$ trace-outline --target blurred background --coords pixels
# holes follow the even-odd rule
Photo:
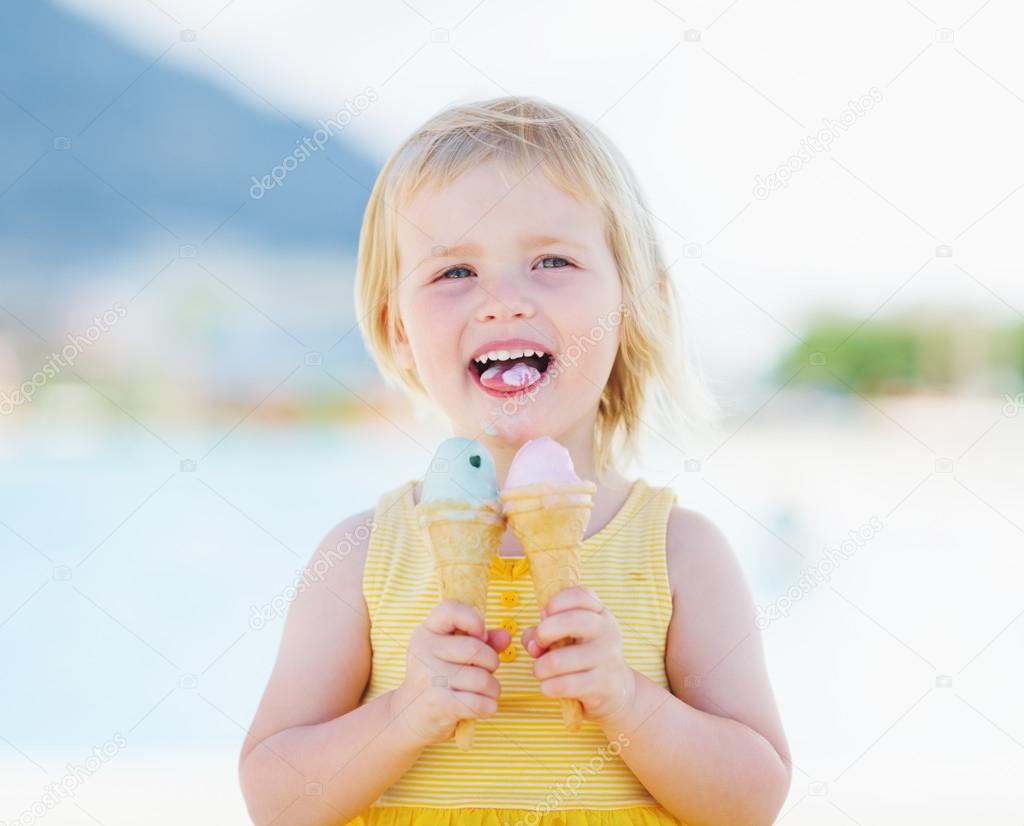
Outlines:
[[[687,333],[727,414],[720,427],[693,434],[645,432],[646,459],[633,473],[676,490],[681,504],[708,514],[730,538],[749,580],[796,769],[780,824],[1019,823],[1024,816],[1023,583],[1024,567],[1024,272],[1019,239],[1024,206],[1022,7],[993,0],[839,3],[674,2],[526,4],[389,0],[356,9],[316,2],[153,0],[42,0],[6,3],[0,11],[0,824],[247,823],[235,772],[237,753],[274,661],[292,586],[317,543],[335,523],[421,471],[446,427],[383,385],[362,344],[352,306],[353,264],[361,214],[380,164],[409,131],[447,104],[516,93],[547,97],[596,123],[625,153],[643,185],[685,307]]]

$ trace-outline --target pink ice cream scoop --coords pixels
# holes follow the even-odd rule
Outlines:
[[[547,436],[525,442],[518,450],[510,466],[504,485],[506,489],[525,486],[547,481],[557,484],[576,482],[581,481],[574,470],[573,462],[568,450],[555,440]]]

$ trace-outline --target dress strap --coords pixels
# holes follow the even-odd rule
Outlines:
[[[644,489],[643,493],[645,500],[641,507],[648,524],[657,528],[667,530],[668,519],[672,508],[677,504],[677,495],[674,489],[667,485],[665,486],[650,485],[644,482]]]
[[[375,508],[364,568],[362,587],[364,599],[372,622],[376,615],[381,596],[391,575],[391,570],[402,553],[409,553],[410,547],[415,548],[415,521],[408,512],[415,480],[410,480],[381,494]]]

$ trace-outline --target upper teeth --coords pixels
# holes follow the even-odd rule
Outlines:
[[[542,356],[547,354],[542,351],[528,349],[513,349],[511,350],[492,350],[477,356],[474,360],[479,363],[483,364],[489,361],[514,359],[526,356]]]

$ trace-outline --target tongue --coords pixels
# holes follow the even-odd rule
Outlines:
[[[481,374],[480,381],[486,388],[501,391],[508,391],[530,385],[539,379],[541,375],[540,371],[531,365],[520,361],[497,364],[490,367]]]

